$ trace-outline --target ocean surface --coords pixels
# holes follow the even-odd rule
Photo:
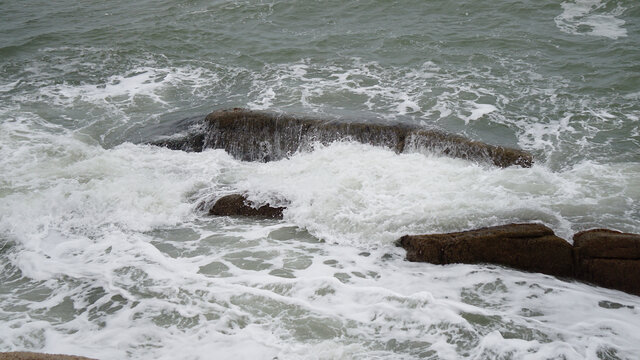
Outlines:
[[[0,0],[0,351],[35,351],[73,354],[106,359],[637,359],[640,355],[640,297],[572,281],[490,265],[435,265],[407,262],[394,241],[401,235],[456,231],[515,222],[541,222],[569,241],[575,232],[597,227],[640,233],[640,3],[636,0],[357,1],[313,0],[249,1],[196,0],[86,1]],[[344,141],[269,163],[240,162],[219,149],[192,154],[144,145],[155,130],[181,120],[231,106],[350,120],[409,123],[463,135],[479,141],[529,150],[537,160],[532,168],[502,168],[428,153],[396,154],[390,150]],[[253,202],[288,203],[283,221],[208,216],[198,209],[198,203],[235,192],[245,192]]]

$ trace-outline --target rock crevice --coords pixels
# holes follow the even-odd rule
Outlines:
[[[574,234],[573,257],[576,278],[606,287],[617,289],[640,295],[640,235],[623,233],[606,229],[595,229]]]

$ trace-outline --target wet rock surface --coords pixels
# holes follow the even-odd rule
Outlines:
[[[33,352],[5,352],[0,354],[0,360],[93,360],[85,357],[69,355],[53,354],[37,353]]]
[[[491,227],[468,231],[443,234],[404,236],[399,240],[399,245],[407,250],[407,259],[411,261],[426,262],[437,264],[466,263],[470,264],[489,263],[507,266],[522,270],[560,276],[569,276],[573,275],[572,252],[571,245],[564,240],[554,235],[553,231],[544,225],[536,224],[510,224],[502,226]]]
[[[392,149],[398,153],[405,152],[427,151],[470,160],[488,162],[501,167],[516,165],[529,168],[533,162],[531,154],[521,150],[487,144],[436,130],[430,130],[403,124],[390,124],[364,123],[307,118],[268,112],[237,109],[220,110],[207,115],[204,121],[193,123],[189,129],[181,134],[156,141],[151,144],[178,150],[193,151],[201,151],[205,149],[223,149],[236,158],[247,161],[269,161],[282,159],[298,151],[309,150],[315,142],[326,144],[339,140],[351,140]]]
[[[406,235],[398,240],[398,245],[407,250],[406,260],[439,264],[464,263],[470,264],[487,263],[503,265],[522,270],[547,274],[562,277],[570,277],[597,285],[640,295],[640,235],[624,233],[605,229],[598,229],[581,232],[574,235],[574,246],[554,235],[552,230],[542,224],[511,224],[454,233],[421,235]]]
[[[640,235],[624,233],[605,229],[595,229],[574,234],[574,255],[576,278],[605,287],[617,289],[640,295]]]
[[[199,116],[193,116],[178,120],[170,121],[166,121],[161,124],[148,125],[140,131],[145,134],[141,142],[148,142],[153,145],[163,146],[175,150],[180,150],[192,152],[199,152],[203,150],[204,135],[205,131],[203,121],[204,115]],[[162,140],[149,141],[152,139],[158,139],[159,138]]]
[[[224,196],[217,200],[212,207],[208,210],[209,215],[224,216],[243,216],[260,217],[278,219],[282,219],[284,207],[273,207],[267,204],[256,208],[249,205],[246,197],[240,194],[234,194],[230,195]]]

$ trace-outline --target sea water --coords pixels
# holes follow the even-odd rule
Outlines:
[[[569,241],[575,232],[600,226],[640,234],[640,5],[634,1],[601,0],[460,2],[440,1],[113,1],[101,3],[28,1],[0,3],[0,351],[33,351],[74,354],[103,359],[636,359],[640,351],[640,297],[582,283],[490,265],[437,265],[407,262],[394,241],[401,235],[456,231],[515,222],[541,222]],[[529,150],[537,160],[532,168],[495,168],[489,165],[424,153],[397,154],[387,149],[342,141],[271,163],[244,163],[219,150],[188,153],[144,145],[154,128],[230,106],[366,121],[413,124],[460,134],[479,141]],[[230,193],[245,193],[252,202],[286,205],[283,221],[207,216],[197,205]]]

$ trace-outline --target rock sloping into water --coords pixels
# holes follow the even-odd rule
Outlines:
[[[428,151],[475,161],[485,161],[501,167],[516,165],[529,168],[533,162],[532,156],[525,151],[487,144],[439,131],[401,124],[384,124],[349,122],[298,117],[270,112],[253,111],[238,108],[230,110],[219,110],[208,115],[202,123],[197,123],[187,132],[180,136],[169,137],[152,143],[178,150],[193,151],[201,151],[208,148],[223,149],[235,157],[247,161],[269,161],[282,159],[298,151],[310,149],[314,142],[328,144],[335,141],[348,139],[371,145],[387,147],[399,153],[405,152]]]

